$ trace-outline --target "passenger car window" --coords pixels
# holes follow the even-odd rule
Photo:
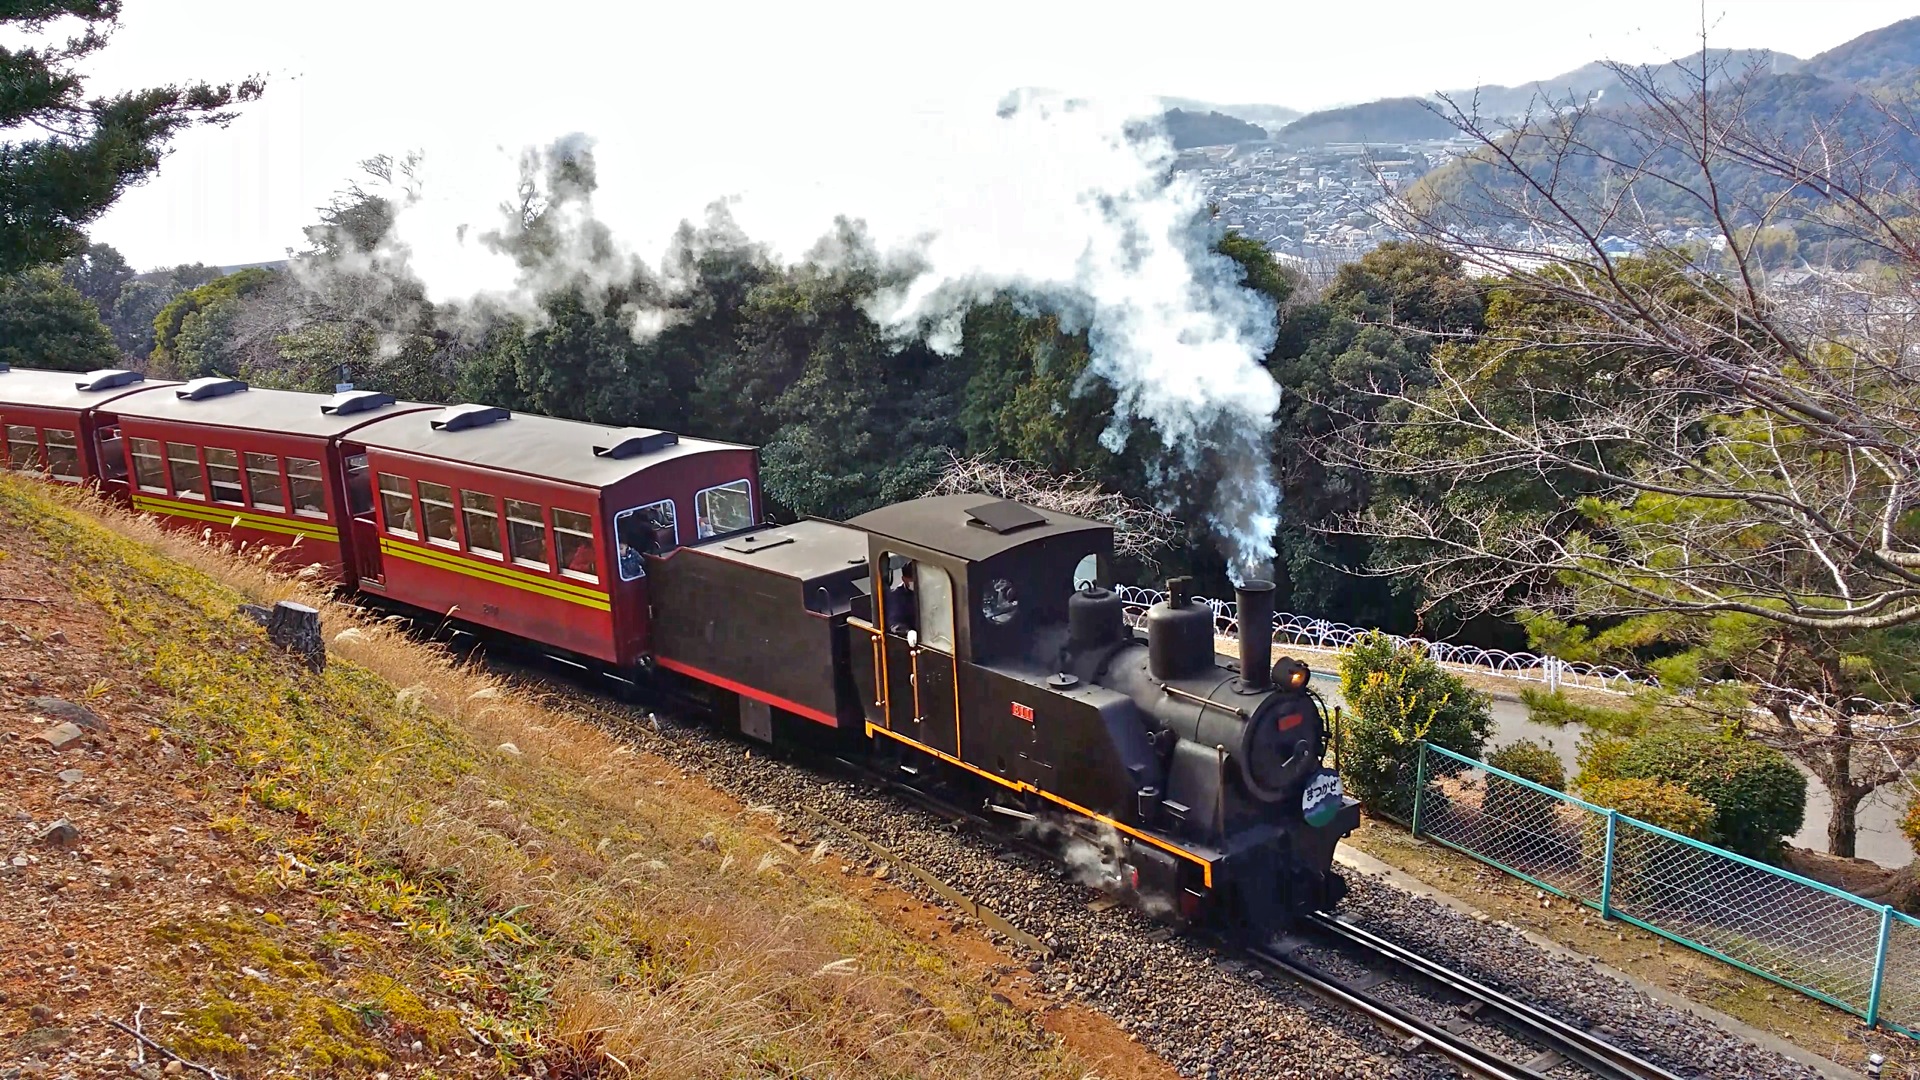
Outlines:
[[[236,451],[210,447],[205,450],[206,468],[213,501],[239,505],[243,503],[238,455]]]
[[[614,518],[620,573],[622,580],[632,580],[644,574],[644,555],[662,555],[678,546],[677,520],[673,500],[663,500],[622,511]]]
[[[391,474],[381,473],[378,478],[382,514],[386,531],[409,537],[416,537],[415,509],[411,482],[406,478]]]
[[[39,433],[36,427],[18,425],[6,425],[6,436],[9,467],[16,469],[37,469],[39,465]]]
[[[430,541],[448,546],[457,546],[455,515],[452,493],[448,486],[427,481],[418,481],[418,492],[427,537]]]
[[[49,473],[56,478],[75,481],[82,479],[75,431],[47,428],[44,432],[46,443],[46,455]]]
[[[460,502],[465,528],[466,547],[468,551],[497,558],[501,556],[502,549],[497,499],[493,496],[464,489],[460,492]]]
[[[741,479],[700,491],[695,495],[696,511],[697,537],[702,538],[731,532],[750,527],[753,523],[750,481]]]
[[[197,446],[190,444],[167,442],[166,447],[173,494],[181,498],[204,499],[203,476]]]
[[[156,440],[134,438],[127,440],[131,450],[134,473],[137,485],[142,490],[161,492],[166,491],[166,477],[159,444]]]
[[[318,460],[288,457],[286,463],[289,491],[294,510],[301,514],[324,517],[326,513],[321,464]]]
[[[505,504],[508,522],[509,553],[515,562],[547,569],[552,568],[548,558],[544,517],[540,504],[508,499]]]
[[[256,508],[282,512],[285,507],[284,489],[277,455],[246,453],[244,457],[251,497],[251,504]]]
[[[592,520],[590,515],[556,507],[553,511],[554,536],[557,558],[562,573],[594,581],[598,580],[597,562],[592,533]]]

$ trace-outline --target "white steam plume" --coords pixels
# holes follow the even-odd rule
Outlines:
[[[658,269],[675,227],[723,198],[745,233],[783,259],[800,257],[843,216],[861,221],[879,253],[919,271],[908,287],[876,298],[871,314],[901,340],[920,334],[937,350],[952,351],[966,307],[1004,291],[1090,335],[1093,374],[1113,385],[1119,404],[1102,441],[1118,450],[1136,420],[1151,425],[1168,451],[1164,479],[1218,475],[1207,503],[1237,575],[1251,576],[1272,558],[1279,499],[1267,448],[1280,390],[1260,363],[1275,334],[1275,311],[1265,298],[1241,284],[1238,264],[1212,252],[1203,194],[1170,170],[1173,149],[1151,122],[1158,110],[1023,93],[997,103],[863,120],[863,137],[835,139],[822,132],[756,131],[748,162],[680,145],[627,117],[593,130],[592,140],[552,131],[525,141],[545,147],[546,168],[527,172],[523,151],[427,146],[418,196],[403,207],[386,252],[421,279],[434,301],[532,312],[541,292],[564,280],[599,286],[629,278],[633,265]],[[558,230],[536,265],[502,250],[530,203],[555,207]],[[585,155],[597,182],[573,191],[554,164]],[[660,319],[630,299],[636,333],[656,331]]]

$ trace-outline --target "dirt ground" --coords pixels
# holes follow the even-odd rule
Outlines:
[[[218,714],[221,701],[186,701],[160,683],[119,612],[72,588],[73,553],[51,554],[0,505],[0,987],[0,1078],[199,1075],[171,1060],[162,1045],[225,1076],[316,1075],[400,1077],[617,1075],[590,1007],[620,1008],[621,978],[582,990],[565,957],[527,943],[565,944],[510,903],[517,881],[487,881],[492,896],[460,897],[455,879],[382,863],[365,836],[336,834],[328,815],[294,797],[299,775],[267,769],[269,751],[213,745],[177,727],[181,713]],[[839,872],[831,857],[821,865],[757,876],[751,887],[817,911],[824,881],[884,930],[826,926],[820,932],[876,972],[899,956],[896,976],[947,1010],[943,1066],[953,1075],[1094,1076],[1115,1080],[1170,1080],[1174,1070],[1097,1012],[1046,998],[1016,959],[890,883]],[[568,733],[541,717],[521,729],[507,769],[537,758],[544,803],[507,807],[514,797],[486,799],[533,856],[529,871],[552,878],[601,852],[616,866],[651,852],[674,864],[761,859],[792,853],[767,821],[665,763],[636,753],[617,761],[622,780],[649,795],[613,821],[599,805],[555,803],[551,791],[594,785],[599,777],[566,775]],[[818,1001],[799,992],[822,980],[807,962],[812,979],[780,984],[827,1028],[877,1021],[857,993],[833,991]],[[459,937],[461,902],[488,911],[476,936],[502,963],[456,964],[445,940]],[[1025,1060],[1006,1033],[1026,1027],[1058,1037],[1052,1048]],[[685,854],[636,850],[647,832],[670,832]],[[849,1040],[831,1075],[861,1075],[858,1039]],[[566,844],[571,818],[601,839],[581,855]],[[631,1060],[624,1075],[680,1075],[668,1063]],[[503,1053],[508,1034],[553,1052],[531,1058]],[[607,748],[595,743],[570,752],[602,768]],[[641,809],[670,804],[673,821],[645,821]],[[325,851],[358,876],[314,865]],[[432,785],[416,784],[409,796],[431,804]],[[416,688],[378,691],[404,704]],[[727,854],[704,852],[716,829]]]

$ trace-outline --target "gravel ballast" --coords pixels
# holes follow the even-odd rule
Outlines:
[[[1416,1078],[1456,1076],[1454,1069],[1432,1055],[1410,1055],[1371,1023],[1196,937],[1177,936],[1128,908],[1094,905],[1097,893],[1069,879],[1065,870],[894,796],[873,792],[858,780],[813,772],[706,728],[608,704],[589,695],[568,693],[566,702],[751,806],[775,810],[802,806],[849,827],[926,870],[1048,945],[1054,957],[1026,957],[1033,981],[1053,995],[1073,998],[1107,1016],[1186,1076],[1216,1078]],[[1688,1013],[1660,1004],[1583,963],[1546,953],[1509,927],[1486,923],[1350,871],[1353,890],[1340,915],[1604,1036],[1684,1076],[1730,1080],[1813,1080],[1820,1074]],[[802,842],[826,839],[855,860],[865,855],[845,838],[822,834],[800,814],[784,814],[780,824]],[[921,892],[911,880],[895,874],[897,884]]]

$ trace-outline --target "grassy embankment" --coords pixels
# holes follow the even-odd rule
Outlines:
[[[183,748],[212,823],[256,856],[225,872],[239,915],[154,920],[150,977],[167,990],[147,1028],[184,1055],[256,1075],[360,1074],[400,1065],[394,1047],[421,1042],[416,1058],[462,1064],[414,1075],[536,1071],[548,1076],[1070,1077],[1085,1073],[1054,1041],[935,951],[890,929],[848,891],[832,860],[782,844],[762,814],[746,814],[719,795],[478,673],[308,592],[325,617],[334,661],[317,677],[276,653],[235,607],[303,592],[260,562],[218,551],[31,481],[0,475],[0,557],[15,544],[49,561],[78,604],[98,606],[114,660],[158,718],[146,738]]]

